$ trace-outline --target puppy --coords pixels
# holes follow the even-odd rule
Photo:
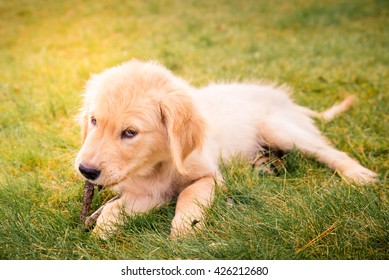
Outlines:
[[[311,117],[320,117],[329,121],[352,104],[352,97],[320,114],[292,102],[287,88],[256,84],[215,84],[199,89],[194,88],[162,66],[155,63],[133,60],[93,76],[87,84],[83,105],[79,119],[82,130],[82,146],[74,164],[79,173],[92,183],[120,192],[120,198],[106,205],[96,223],[94,233],[102,237],[112,232],[121,221],[120,214],[122,210],[131,215],[147,211],[177,197],[177,204],[171,232],[173,238],[190,232],[202,225],[204,208],[209,207],[213,199],[216,185],[223,184],[218,167],[219,160],[227,161],[236,156],[250,161],[260,152],[271,150],[287,152],[295,148],[305,155],[314,158],[340,173],[350,183],[364,184],[376,181],[376,174],[342,152],[331,146],[314,125]]]

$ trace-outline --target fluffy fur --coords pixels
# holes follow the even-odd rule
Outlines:
[[[79,118],[82,131],[82,147],[76,159],[75,167],[93,183],[113,188],[121,194],[119,199],[107,205],[98,219],[94,232],[101,237],[112,231],[120,221],[119,216],[121,209],[131,214],[144,212],[177,197],[177,205],[171,232],[172,237],[192,232],[194,225],[201,227],[204,207],[208,207],[213,199],[215,186],[222,183],[218,168],[219,159],[228,160],[235,155],[251,161],[258,152],[270,149],[287,152],[294,148],[340,172],[347,181],[355,183],[370,183],[376,179],[376,174],[362,166],[346,154],[332,147],[313,124],[311,116],[320,117],[329,120],[348,108],[352,102],[352,97],[320,114],[293,103],[286,88],[257,84],[215,84],[199,89],[194,88],[162,66],[155,63],[133,60],[93,76],[87,84],[83,107]]]

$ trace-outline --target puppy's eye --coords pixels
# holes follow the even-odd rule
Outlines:
[[[97,124],[97,121],[95,117],[91,117],[90,120],[91,124],[94,126],[98,125]]]
[[[131,138],[135,137],[138,133],[138,132],[132,129],[127,129],[123,131],[122,134],[122,138]]]

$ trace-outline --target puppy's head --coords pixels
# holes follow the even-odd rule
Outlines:
[[[79,121],[82,131],[82,147],[77,156],[75,164],[76,169],[86,178],[96,184],[107,186],[114,186],[134,176],[150,176],[162,166],[173,166],[179,173],[184,173],[184,160],[193,150],[201,148],[204,135],[204,122],[197,112],[188,93],[191,89],[187,83],[171,74],[167,69],[154,63],[147,63],[134,60],[113,68],[92,77],[87,84],[83,107],[79,116]]]

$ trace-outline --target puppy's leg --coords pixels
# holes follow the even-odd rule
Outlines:
[[[204,207],[209,207],[213,201],[215,185],[214,177],[210,176],[208,177],[204,177],[196,181],[181,192],[178,197],[175,216],[172,222],[171,237],[174,238],[185,235],[193,231],[193,227],[201,227],[204,221],[203,222]]]
[[[122,193],[119,198],[105,205],[101,213],[96,222],[96,226],[93,230],[93,234],[103,239],[105,239],[110,235],[115,232],[118,226],[123,224],[123,218],[121,215],[124,210],[126,214],[131,215],[139,213],[143,213],[157,206],[161,205],[161,201],[155,198],[148,196],[138,196],[128,193]]]
[[[118,199],[106,204],[103,209],[96,222],[96,225],[93,230],[93,235],[100,238],[105,239],[116,230],[117,226],[123,223],[122,218],[121,220],[120,214],[125,202],[124,202],[123,198],[118,198]]]
[[[359,164],[358,162],[350,157],[345,153],[333,148],[323,136],[321,136],[319,131],[311,124],[309,119],[301,119],[299,123],[293,123],[288,120],[277,118],[273,118],[265,122],[261,129],[263,130],[264,138],[270,146],[287,152],[295,147],[305,155],[314,157],[320,162],[327,164],[331,169],[339,171],[344,176],[347,181],[360,184],[370,183],[376,181],[377,175],[373,172]]]

